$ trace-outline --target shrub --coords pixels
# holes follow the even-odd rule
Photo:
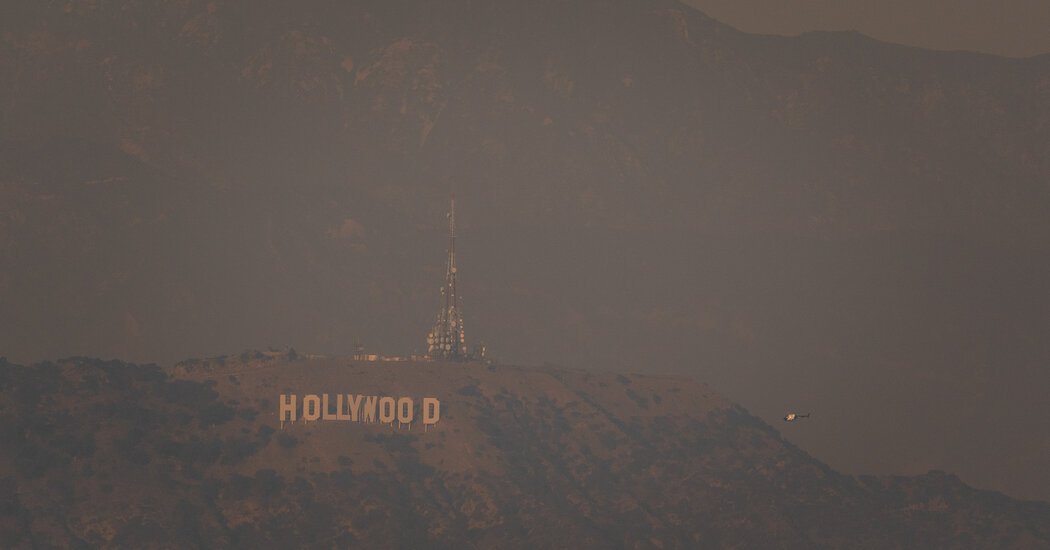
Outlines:
[[[290,449],[294,447],[298,444],[298,438],[286,433],[282,433],[277,436],[277,441],[280,446],[287,449]]]

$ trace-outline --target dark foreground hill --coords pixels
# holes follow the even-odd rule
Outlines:
[[[31,366],[0,364],[0,546],[7,548],[76,547],[169,548],[204,547],[363,547],[766,548],[926,548],[949,547],[1044,548],[1050,543],[1050,504],[1013,500],[998,493],[971,489],[949,474],[934,472],[918,477],[855,477],[839,474],[785,441],[778,432],[701,384],[687,379],[467,364],[369,363],[246,353],[243,357],[184,363],[168,372],[156,367],[77,358]],[[441,401],[441,420],[430,428],[348,422],[280,423],[277,418],[279,394],[314,393],[436,397]]]

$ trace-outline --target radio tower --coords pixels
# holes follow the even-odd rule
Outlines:
[[[467,358],[467,350],[462,318],[459,307],[456,289],[456,277],[457,271],[455,259],[455,214],[454,196],[451,200],[449,215],[449,238],[446,279],[441,291],[444,303],[433,328],[427,336],[428,354],[432,359],[463,360]]]

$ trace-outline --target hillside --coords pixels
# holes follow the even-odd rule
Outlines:
[[[0,407],[5,421],[0,428],[0,544],[6,548],[57,547],[147,548],[226,547],[419,547],[728,548],[920,548],[959,547],[1038,548],[1050,544],[1050,506],[972,489],[942,471],[915,477],[854,477],[841,475],[785,441],[777,431],[703,385],[681,378],[470,364],[352,362],[344,359],[306,359],[248,353],[241,356],[186,362],[171,370],[81,358],[24,367],[5,362],[0,368]],[[277,421],[276,398],[280,394],[318,392],[438,397],[441,402],[441,420],[427,430],[374,423]]]
[[[444,261],[444,212],[453,191],[460,207],[460,280],[467,336],[508,362],[683,375],[707,381],[769,423],[794,407],[819,411],[825,420],[788,438],[843,471],[893,473],[949,469],[971,484],[1026,498],[1050,499],[1050,414],[1047,409],[1050,314],[1050,56],[1021,59],[900,47],[850,33],[812,33],[790,38],[743,34],[673,0],[304,1],[12,0],[0,20],[0,299],[0,353],[24,364],[64,356],[115,357],[162,364],[239,349],[284,345],[349,356],[355,341],[389,355],[420,352],[436,308]]]

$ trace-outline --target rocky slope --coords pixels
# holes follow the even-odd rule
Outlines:
[[[0,438],[0,543],[6,548],[65,547],[139,548],[238,547],[366,547],[781,548],[1040,548],[1050,544],[1050,505],[973,489],[941,471],[915,477],[851,477],[836,472],[785,441],[777,431],[703,385],[681,378],[471,364],[371,363],[248,353],[241,356],[186,362],[171,370],[79,358],[24,367],[5,362],[0,368]],[[276,417],[279,393],[326,393],[434,397],[441,399],[441,420],[426,431],[393,424],[324,421],[281,424]]]

